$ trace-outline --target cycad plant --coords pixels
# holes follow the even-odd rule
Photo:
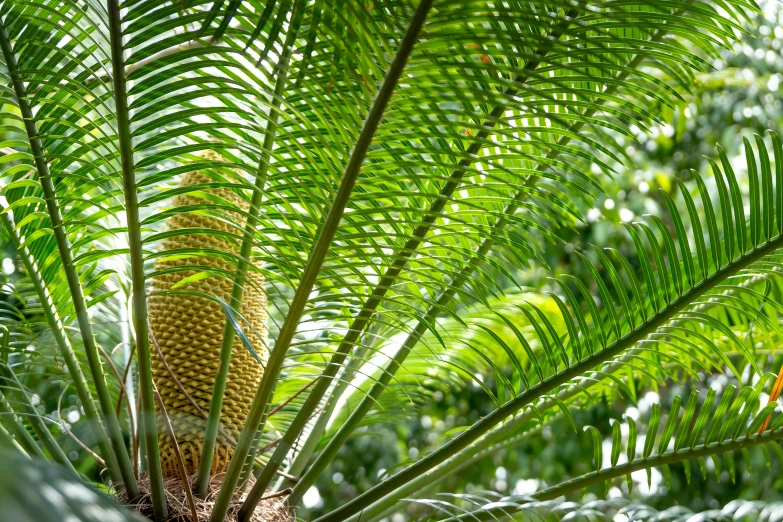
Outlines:
[[[746,140],[742,162],[718,149],[710,173],[692,172],[661,196],[668,211],[626,225],[635,252],[596,248],[572,256],[574,276],[568,272],[520,296],[509,291],[530,269],[546,270],[542,249],[563,249],[557,240],[583,220],[582,208],[605,190],[615,172],[634,166],[628,143],[661,122],[661,114],[684,101],[697,76],[734,43],[758,8],[751,0],[502,0],[217,0],[213,2],[141,0],[2,0],[0,11],[2,61],[2,241],[20,269],[4,286],[0,442],[29,458],[51,458],[76,480],[94,480],[153,520],[268,520],[308,515],[297,507],[352,434],[371,423],[393,423],[428,401],[437,386],[457,387],[474,378],[496,408],[317,520],[324,522],[381,520],[418,498],[433,519],[492,520],[508,517],[553,518],[630,509],[627,504],[563,505],[562,498],[645,469],[725,459],[734,474],[734,453],[755,446],[779,449],[783,419],[774,412],[781,385],[760,361],[781,342],[783,215],[783,148],[775,132]],[[558,419],[573,421],[572,411],[602,400],[635,395],[670,378],[698,380],[698,374],[726,371],[737,376],[739,386],[677,398],[667,412],[655,407],[645,428],[630,419],[613,425],[610,465],[603,465],[601,434],[593,427],[596,470],[524,497],[475,496],[452,502],[429,500],[445,478],[498,450],[535,436]],[[65,405],[39,404],[43,392],[68,397]]]

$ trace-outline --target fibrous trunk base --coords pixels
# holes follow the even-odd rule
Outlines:
[[[185,487],[192,489],[197,476],[193,475],[189,479],[189,485],[184,485],[180,478],[165,478],[164,483],[168,505],[169,517],[166,522],[194,522],[186,495]],[[262,500],[256,508],[252,522],[292,522],[294,518],[285,503],[285,497],[279,497]],[[200,499],[194,495],[195,504],[198,522],[208,522],[211,514],[213,503],[222,482],[222,475],[212,476],[208,495],[206,499]],[[124,495],[124,490],[120,492],[119,500],[148,519],[152,520],[152,505],[149,493],[149,480],[146,475],[140,477],[138,483],[142,496],[138,503],[129,503]],[[236,495],[229,509],[225,522],[236,522],[237,515],[245,495]],[[251,484],[245,490],[250,490]]]

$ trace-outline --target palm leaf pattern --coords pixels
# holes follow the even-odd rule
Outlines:
[[[627,225],[635,253],[596,249],[577,253],[591,280],[554,279],[547,293],[508,295],[493,271],[516,283],[516,268],[543,267],[542,248],[583,219],[576,201],[592,201],[615,171],[633,162],[624,145],[634,132],[659,124],[658,109],[681,102],[694,78],[740,34],[742,21],[759,8],[749,1],[636,0],[519,2],[314,0],[194,2],[5,0],[0,6],[0,46],[3,52],[2,95],[3,242],[15,248],[25,271],[12,290],[29,311],[9,305],[1,320],[8,332],[3,385],[14,399],[26,397],[35,375],[73,385],[88,420],[98,456],[132,499],[139,495],[134,472],[139,445],[145,445],[156,519],[165,520],[166,511],[156,429],[147,305],[149,282],[179,270],[191,270],[190,282],[222,277],[232,288],[213,387],[196,489],[203,495],[209,478],[232,354],[241,343],[254,353],[270,353],[211,517],[220,522],[255,457],[263,461],[239,519],[247,519],[276,476],[292,481],[291,505],[296,505],[357,427],[407,415],[428,397],[417,383],[428,372],[449,376],[443,386],[458,386],[486,368],[498,376],[495,411],[320,520],[377,519],[432,480],[525,437],[600,394],[633,394],[638,387],[690,377],[701,369],[745,375],[726,353],[738,353],[760,380],[717,413],[690,396],[679,425],[676,411],[669,412],[657,453],[644,446],[620,467],[613,449],[612,467],[563,485],[567,491],[653,465],[665,465],[777,440],[777,417],[756,436],[774,407],[757,404],[761,386],[769,380],[742,336],[751,334],[767,347],[779,342],[779,252],[783,235],[783,149],[776,133],[747,140],[742,171],[719,149],[708,178],[693,172],[693,184],[678,180],[678,197],[663,193],[669,214]],[[30,454],[60,455],[45,418],[22,402],[3,402],[3,438]],[[221,239],[178,250],[159,248],[172,234],[165,221],[190,214],[219,219],[226,227],[189,231]],[[734,428],[702,440],[687,432],[690,420],[729,414]],[[268,338],[241,312],[255,295],[269,316]],[[136,362],[104,353],[133,338]],[[208,182],[180,186],[183,174],[209,171]],[[41,331],[52,333],[53,345],[36,341]],[[157,295],[188,295],[183,285]],[[197,259],[220,258],[219,271]],[[164,260],[197,260],[172,269]],[[262,291],[244,291],[254,281],[265,281]],[[127,423],[116,401],[127,402]],[[194,204],[171,204],[181,194]],[[540,508],[510,500],[520,510]]]
[[[564,503],[556,501],[537,501],[533,499],[519,499],[508,503],[508,513],[518,520],[542,520],[549,521],[572,520],[582,521],[595,520],[612,520],[614,516],[621,515],[631,520],[650,521],[682,522],[692,519],[708,521],[759,521],[768,522],[779,520],[781,515],[781,504],[776,502],[748,501],[740,500],[732,501],[723,508],[696,512],[682,506],[677,506],[660,511],[642,503],[636,503],[619,498],[608,500],[599,500],[583,503]],[[480,492],[468,500],[474,505],[480,505],[484,502],[486,507],[497,503],[499,512],[501,506],[505,501],[492,492]],[[436,511],[443,513],[453,509],[453,503],[446,501],[433,502]]]

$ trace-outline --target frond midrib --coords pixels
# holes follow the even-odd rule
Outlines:
[[[571,380],[591,370],[596,366],[620,354],[625,350],[654,332],[701,296],[729,277],[757,261],[783,247],[783,234],[759,246],[720,268],[687,291],[650,319],[600,351],[584,359],[564,370],[543,380],[492,412],[440,448],[409,467],[359,496],[332,512],[320,518],[315,522],[337,522],[354,514],[460,451],[467,447],[504,419]]]

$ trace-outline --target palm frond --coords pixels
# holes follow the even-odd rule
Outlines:
[[[437,469],[450,474],[462,464],[590,401],[590,392],[635,394],[635,388],[725,367],[742,381],[746,376],[725,353],[734,351],[757,374],[763,373],[752,351],[776,346],[783,337],[776,315],[782,310],[779,249],[783,242],[783,149],[776,135],[745,142],[748,200],[728,157],[720,150],[712,179],[693,174],[694,186],[678,181],[680,201],[664,192],[669,221],[656,217],[627,227],[636,254],[599,250],[578,253],[590,280],[563,277],[542,295],[500,310],[497,304],[513,302],[492,272],[516,284],[519,270],[543,263],[542,247],[581,220],[578,202],[591,200],[614,172],[634,162],[625,148],[636,132],[660,122],[659,108],[682,103],[696,72],[705,70],[742,31],[741,21],[758,8],[751,0],[530,2],[270,0],[163,3],[148,0],[66,3],[44,0],[4,0],[0,5],[0,42],[7,71],[0,100],[12,139],[2,146],[5,233],[26,267],[18,292],[36,296],[41,312],[30,319],[2,318],[20,347],[33,331],[50,329],[93,428],[102,433],[91,395],[96,394],[110,436],[97,441],[114,481],[136,497],[136,447],[129,458],[114,401],[124,378],[106,379],[100,353],[117,332],[104,332],[99,321],[115,321],[130,296],[143,422],[156,519],[166,518],[157,442],[146,303],[149,280],[183,271],[189,275],[163,295],[196,296],[189,284],[212,278],[229,282],[232,294],[220,303],[226,317],[219,351],[203,362],[215,375],[207,416],[197,490],[206,493],[236,339],[263,364],[267,338],[243,313],[246,299],[268,299],[270,354],[211,517],[221,522],[239,483],[254,471],[257,480],[239,516],[246,520],[280,468],[302,475],[289,500],[296,504],[358,427],[401,414],[400,403],[425,400],[417,379],[430,370],[459,385],[478,370],[493,373],[499,385],[483,387],[498,408],[435,451],[321,519],[327,521],[377,515]],[[40,439],[30,447],[21,415],[29,405],[8,404],[7,434],[34,453],[52,434],[34,418],[24,419]],[[206,215],[227,225],[226,230],[163,229],[167,219]],[[469,320],[470,309],[497,310],[490,322]],[[186,248],[159,248],[176,236],[197,238]],[[13,347],[14,361],[31,369],[36,358]],[[194,171],[211,181],[180,187],[179,180]],[[264,289],[245,294],[256,273],[264,276]],[[221,268],[207,268],[198,258],[220,258]],[[81,377],[80,358],[89,362],[89,384]],[[454,328],[462,343],[443,337],[444,328]],[[80,343],[65,332],[76,321]],[[186,195],[190,204],[176,206],[173,198]],[[236,201],[217,195],[216,189],[236,195]],[[264,467],[249,466],[259,454]]]
[[[565,415],[570,417],[569,410],[588,407],[601,397],[616,395],[634,399],[636,391],[674,379],[679,368],[683,375],[683,381],[688,377],[695,379],[694,370],[686,369],[693,364],[700,371],[729,371],[723,364],[729,358],[746,357],[748,353],[734,348],[725,348],[711,356],[694,343],[685,343],[686,351],[680,346],[668,343],[670,334],[665,331],[648,336],[650,344],[673,348],[670,352],[644,349],[630,350],[625,355],[582,377],[560,391],[536,402],[534,406],[492,429],[486,436],[377,502],[362,512],[367,520],[379,519],[393,511],[395,505],[402,498],[418,496],[438,485],[441,481],[504,448],[511,447],[534,436],[544,427],[552,424]],[[755,275],[744,280],[736,286],[728,285],[717,296],[703,301],[694,308],[699,314],[718,313],[722,298],[738,295],[738,287],[750,288],[769,285],[770,281],[780,284],[779,278],[769,280],[768,275],[774,275],[780,271],[776,269],[770,274]],[[753,351],[754,355],[779,353],[777,336],[770,341],[766,341]],[[669,322],[666,330],[686,331],[687,317],[679,317]],[[735,327],[746,328],[748,323],[741,320],[734,322]],[[739,365],[735,362],[729,367],[737,369]],[[750,367],[751,360],[745,360]]]
[[[549,335],[555,328],[538,329],[537,336],[543,348],[540,356],[528,351],[528,370],[517,364],[515,370],[520,386],[514,397],[442,447],[336,511],[343,516],[354,514],[353,509],[362,509],[468,447],[505,419],[550,394],[556,394],[574,378],[578,382],[582,376],[642,343],[643,351],[648,347],[650,334],[662,333],[666,336],[663,341],[654,341],[659,350],[668,345],[676,346],[676,353],[688,353],[695,347],[702,346],[720,360],[726,361],[716,340],[736,346],[760,373],[750,352],[727,324],[715,316],[693,309],[705,300],[717,302],[720,311],[731,310],[750,323],[757,325],[759,303],[771,301],[737,282],[754,276],[768,266],[775,266],[781,239],[772,221],[774,199],[751,198],[751,221],[745,229],[728,228],[722,237],[710,236],[711,248],[698,236],[694,255],[688,242],[683,223],[675,203],[670,199],[671,218],[675,224],[675,235],[654,215],[653,220],[658,227],[662,240],[646,225],[639,225],[648,235],[652,257],[645,248],[638,251],[638,258],[666,259],[667,263],[644,270],[645,280],[641,283],[625,262],[614,262],[597,248],[595,254],[605,269],[604,276],[586,255],[579,254],[589,271],[603,307],[598,310],[586,285],[574,278],[568,278],[583,295],[587,310],[586,315],[566,281],[558,281],[565,298],[553,295],[561,303],[566,322],[571,324],[568,341],[563,342]],[[756,160],[750,145],[746,146],[749,175],[771,178],[769,154],[763,141],[758,138],[761,172],[755,170]],[[682,191],[692,225],[703,218],[695,213],[692,197],[687,191]],[[719,230],[716,216],[731,214],[731,207],[725,203],[707,222],[712,230]],[[715,172],[716,178],[735,179],[734,169],[725,161],[725,173],[719,169]],[[720,292],[726,288],[751,297],[747,300]],[[670,327],[669,322],[677,317],[689,327]],[[728,199],[734,208],[745,209],[742,200]],[[704,208],[715,208],[705,191]],[[774,164],[780,166],[782,157],[778,148]],[[732,242],[735,232],[745,242]],[[774,332],[778,327],[770,321],[769,328]],[[658,291],[660,300],[648,297]],[[742,197],[737,192],[726,198]],[[520,335],[521,345],[528,345]],[[593,323],[588,329],[588,317]],[[572,306],[567,312],[566,302]]]

